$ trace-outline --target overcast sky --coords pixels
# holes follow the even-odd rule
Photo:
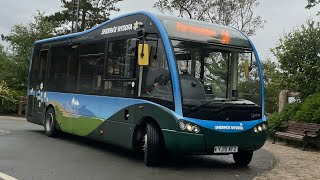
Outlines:
[[[280,37],[296,28],[305,23],[307,19],[313,19],[319,21],[320,16],[316,17],[317,11],[320,11],[320,6],[307,11],[304,7],[306,4],[307,0],[259,0],[260,4],[257,11],[266,22],[263,29],[258,30],[255,36],[251,37],[257,48],[261,59],[264,60],[268,58],[275,60],[270,52],[270,48],[274,47]],[[37,10],[45,12],[46,14],[50,14],[59,10],[61,5],[60,0],[1,0],[0,7],[0,34],[7,34],[13,25],[30,21]],[[152,8],[153,5],[156,0],[125,0],[117,4],[121,11],[113,14],[112,17],[130,12],[139,11],[141,10],[159,13],[156,9]]]

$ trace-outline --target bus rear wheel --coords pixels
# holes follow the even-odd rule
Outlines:
[[[160,156],[162,151],[160,150],[162,149],[161,142],[160,130],[159,129],[155,124],[151,123],[147,123],[146,126],[146,134],[144,138],[144,162],[146,166],[154,166],[159,164],[159,162]]]
[[[55,137],[57,135],[57,131],[55,126],[56,120],[55,116],[55,112],[53,108],[49,108],[46,113],[45,117],[44,126],[45,130],[45,134],[49,137]]]
[[[243,151],[235,154],[233,154],[233,158],[236,164],[240,166],[246,166],[251,162],[253,154],[253,151]]]

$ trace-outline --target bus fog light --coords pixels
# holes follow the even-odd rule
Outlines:
[[[258,131],[261,132],[262,130],[262,128],[259,124],[258,129]]]
[[[265,124],[263,124],[262,127],[263,130],[267,130],[267,125]]]
[[[200,132],[200,128],[198,126],[194,126],[193,130],[195,133],[199,133]]]
[[[192,125],[188,124],[187,123],[186,128],[190,133],[193,129]]]
[[[180,121],[179,126],[181,130],[185,130],[186,128],[186,127],[185,123],[181,122]]]
[[[258,130],[255,126],[254,128],[254,132],[257,133],[258,133]]]

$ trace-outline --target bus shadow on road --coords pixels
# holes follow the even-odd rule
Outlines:
[[[165,154],[158,168],[165,169],[179,168],[188,169],[199,168],[206,169],[222,169],[229,170],[233,169],[242,170],[249,170],[251,166],[247,167],[240,167],[234,164],[231,156],[221,156],[199,155],[191,155],[169,154]],[[58,137],[52,139],[66,142],[70,144],[92,149],[92,150],[104,153],[110,156],[116,157],[120,160],[130,161],[130,163],[143,165],[143,154],[138,154],[133,151],[120,147],[110,144],[103,142],[96,141],[70,134],[64,133],[60,133]],[[45,137],[44,131],[40,130],[32,130],[31,132],[38,134]]]

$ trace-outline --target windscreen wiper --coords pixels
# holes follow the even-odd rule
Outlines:
[[[189,111],[193,112],[203,108],[204,107],[209,104],[217,102],[224,102],[227,100],[211,100],[213,101],[209,101],[199,105],[189,108]]]
[[[212,111],[214,112],[218,112],[225,109],[230,107],[237,106],[237,104],[226,104],[226,105],[221,107],[214,110]]]

